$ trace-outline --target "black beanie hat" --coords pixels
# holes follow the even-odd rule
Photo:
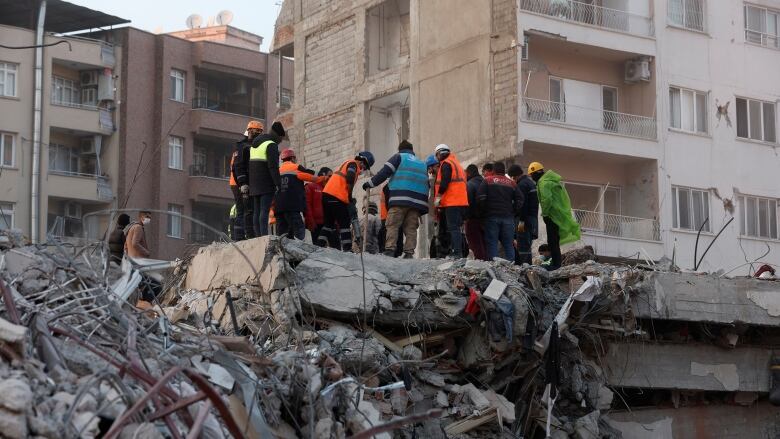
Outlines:
[[[272,125],[271,130],[279,136],[283,138],[286,137],[286,132],[281,122],[275,121]]]
[[[399,151],[406,150],[413,150],[413,145],[409,142],[406,140],[402,140],[399,144],[398,149]]]

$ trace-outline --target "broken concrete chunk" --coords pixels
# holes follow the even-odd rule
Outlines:
[[[437,373],[431,371],[425,370],[419,370],[416,374],[419,379],[434,386],[439,387],[444,387],[446,383],[445,382],[444,377]]]
[[[434,299],[434,303],[446,316],[453,318],[461,314],[465,308],[467,303],[467,297],[458,296],[451,294],[447,294]]]
[[[436,393],[435,401],[435,405],[438,407],[444,408],[449,406],[449,400],[447,395],[444,391],[440,390]]]
[[[208,371],[209,381],[225,389],[226,390],[231,391],[235,383],[235,380],[229,372],[223,367],[213,363],[210,363]]]
[[[28,432],[26,415],[24,413],[20,413],[0,408],[0,432],[3,437],[11,439],[23,439],[27,438]]]
[[[423,355],[421,350],[417,347],[413,345],[408,345],[404,347],[401,355],[404,360],[417,361],[422,360]]]
[[[347,415],[347,425],[353,434],[359,433],[372,427],[381,424],[380,413],[378,409],[371,403],[367,401],[361,401],[358,405],[358,410],[350,410]],[[381,439],[390,439],[393,437],[388,433],[381,433],[373,436],[374,438]]]
[[[164,437],[156,427],[152,423],[148,423],[134,424],[129,424],[123,428],[119,435],[119,439],[135,439],[139,438],[158,439],[163,439]]]
[[[460,387],[468,397],[471,403],[475,408],[477,410],[483,410],[491,405],[490,400],[484,395],[482,391],[476,388],[471,382],[467,384]]]
[[[16,412],[24,412],[31,407],[33,395],[28,383],[19,379],[12,378],[0,381],[0,407]]]
[[[482,394],[490,401],[490,406],[497,409],[500,417],[505,424],[512,424],[516,421],[515,405],[507,400],[503,395],[497,393],[491,389],[489,389]]]
[[[488,286],[482,295],[484,297],[496,301],[502,296],[507,288],[507,284],[497,279],[493,279]]]
[[[596,410],[578,419],[574,423],[574,430],[575,428],[574,437],[576,439],[600,439],[598,422],[600,415],[600,411]]]

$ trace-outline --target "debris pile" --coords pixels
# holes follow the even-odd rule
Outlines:
[[[9,437],[148,437],[413,438],[481,437],[574,438],[671,437],[688,427],[677,419],[691,417],[686,408],[744,408],[756,413],[756,429],[780,431],[780,420],[767,414],[773,345],[778,339],[778,282],[677,273],[656,265],[607,265],[594,262],[591,248],[568,255],[571,264],[552,272],[533,266],[519,267],[504,261],[390,259],[383,256],[350,254],[274,237],[207,246],[161,275],[157,298],[146,302],[129,293],[151,272],[137,265],[109,266],[102,245],[79,248],[22,246],[18,238],[0,239],[3,304],[0,314],[0,432]]]

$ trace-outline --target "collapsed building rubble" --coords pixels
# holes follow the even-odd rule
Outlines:
[[[81,248],[23,246],[18,236],[0,240],[3,299],[0,317],[0,430],[7,437],[273,437],[339,438],[488,437],[564,438],[709,437],[776,437],[780,432],[780,419],[771,409],[774,355],[780,320],[780,284],[773,281],[676,272],[660,265],[610,265],[594,262],[586,250],[571,254],[565,267],[551,272],[532,266],[519,267],[503,261],[391,259],[383,256],[349,254],[275,237],[205,247],[166,272],[158,298],[150,303],[127,294],[142,267],[108,265],[101,244]],[[700,415],[720,417],[708,423],[693,422]]]

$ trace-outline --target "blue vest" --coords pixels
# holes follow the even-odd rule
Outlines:
[[[401,159],[400,165],[389,181],[388,186],[389,193],[388,204],[391,207],[395,205],[404,206],[413,206],[418,208],[427,212],[429,187],[428,180],[427,169],[424,162],[411,153],[400,153]]]

